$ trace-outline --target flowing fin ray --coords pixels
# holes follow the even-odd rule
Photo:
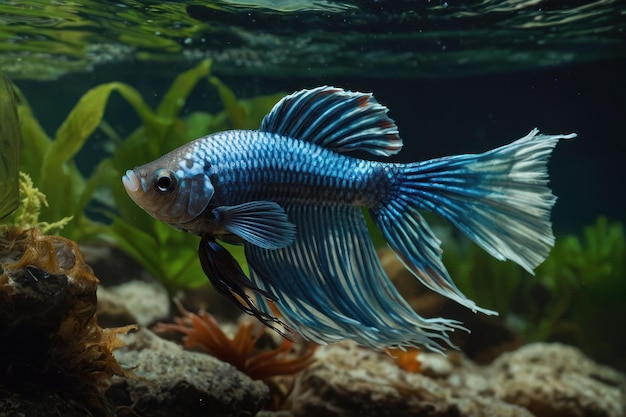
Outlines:
[[[560,139],[571,138],[576,135],[539,135],[536,128],[526,136],[512,143],[481,154],[462,155],[403,165],[397,179],[396,189],[386,202],[371,211],[377,225],[396,253],[409,269],[427,286],[437,292],[454,300],[471,309],[492,313],[478,308],[457,289],[441,261],[439,242],[417,210],[427,210],[444,217],[490,254],[500,260],[512,260],[530,272],[545,259],[554,242],[550,220],[550,211],[556,199],[547,186],[548,179],[546,165],[552,149]]]
[[[379,104],[371,94],[345,91],[339,88],[324,86],[313,89],[296,92],[282,99],[263,120],[259,130],[314,143],[320,146],[342,153],[359,150],[377,155],[388,156],[399,152],[402,147],[402,142],[394,121],[387,116],[387,108]]]
[[[285,208],[289,216],[296,225],[298,233],[293,244],[277,250],[268,250],[246,243],[246,254],[254,283],[271,297],[286,322],[304,336],[319,343],[351,338],[361,344],[378,349],[391,345],[422,345],[434,350],[441,350],[441,343],[452,346],[447,333],[463,326],[454,320],[422,318],[414,312],[398,292],[383,270],[368,232],[362,212],[359,208],[326,206],[316,207],[293,205]],[[270,313],[270,307],[263,297],[257,297],[260,308]]]

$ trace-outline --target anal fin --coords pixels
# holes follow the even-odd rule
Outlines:
[[[451,345],[448,333],[462,327],[457,321],[440,318],[423,318],[416,313],[401,296],[382,268],[368,231],[361,209],[356,207],[294,205],[285,207],[288,215],[296,225],[298,233],[293,244],[277,250],[268,250],[246,243],[246,255],[250,268],[252,280],[276,300],[275,304],[286,322],[306,338],[319,343],[326,343],[348,338],[356,341],[360,344],[377,349],[389,346],[426,346],[434,350],[441,350],[441,342],[445,345]],[[260,308],[267,312],[271,310],[266,298],[256,297]]]

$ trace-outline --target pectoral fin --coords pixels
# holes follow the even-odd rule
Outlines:
[[[292,332],[290,328],[275,317],[258,309],[250,297],[245,291],[247,289],[252,290],[268,300],[274,300],[269,294],[250,281],[241,268],[239,264],[229,252],[209,236],[202,236],[198,252],[201,265],[204,272],[218,292],[243,311],[248,314],[252,315],[269,327],[286,337]]]
[[[238,205],[217,207],[213,212],[218,223],[223,224],[227,231],[258,247],[266,249],[278,249],[290,245],[295,239],[295,225],[289,221],[283,208],[277,203],[270,201],[253,201]]]

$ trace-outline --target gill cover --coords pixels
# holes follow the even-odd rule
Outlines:
[[[167,173],[162,170],[157,170],[153,176],[153,185],[158,193],[166,194],[171,192],[172,196],[167,203],[162,205],[156,212],[156,217],[164,219],[168,217],[168,222],[179,224],[188,222],[193,220],[205,211],[214,194],[214,189],[208,177],[203,173],[198,173],[192,176],[179,177],[172,172]],[[172,190],[167,187],[163,187],[163,181],[164,175],[171,175],[170,181],[174,182]]]

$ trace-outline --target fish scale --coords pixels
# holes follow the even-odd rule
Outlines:
[[[348,155],[355,150],[385,157],[399,152],[403,144],[395,124],[372,95],[325,86],[293,93],[277,103],[256,131],[226,131],[200,138],[156,160],[128,171],[122,180],[129,195],[152,216],[175,227],[200,236],[198,255],[204,272],[219,293],[241,309],[287,337],[293,331],[321,344],[348,338],[375,349],[391,346],[422,346],[435,350],[452,345],[449,334],[464,327],[457,321],[439,317],[425,318],[416,313],[401,295],[383,270],[362,212],[367,209],[377,228],[409,271],[428,288],[478,313],[497,314],[476,305],[457,288],[442,261],[440,242],[420,212],[428,211],[443,217],[498,260],[512,260],[531,272],[547,255],[554,242],[549,215],[555,199],[548,187],[547,160],[557,142],[576,135],[542,135],[535,129],[517,141],[480,154],[459,155],[406,164],[371,161]],[[219,241],[244,244],[249,276]]]
[[[385,177],[383,164],[335,154],[312,144],[265,132],[251,131],[235,131],[211,136],[200,141],[196,157],[210,161],[213,170],[217,172],[214,178],[216,204],[231,205],[251,200],[264,199],[275,201],[306,204],[310,203],[319,204],[355,205],[369,207],[375,206],[384,195]],[[241,161],[259,161],[259,167],[251,170]]]

